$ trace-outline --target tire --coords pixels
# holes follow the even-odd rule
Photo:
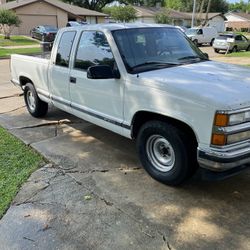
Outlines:
[[[250,51],[250,45],[249,45],[246,50],[246,51]]]
[[[172,125],[159,121],[151,121],[144,124],[141,128],[137,137],[137,149],[141,163],[150,176],[158,181],[168,185],[177,186],[193,175],[198,165],[196,158],[196,146],[188,139],[187,135],[177,128]]]
[[[237,52],[238,51],[236,46],[235,45],[231,51],[233,53]]]
[[[210,46],[214,46],[213,45],[215,39],[212,39],[210,43]]]
[[[48,104],[40,99],[38,96],[36,91],[34,87],[31,83],[27,83],[25,86],[24,91],[24,98],[26,106],[29,112],[32,116],[37,118],[45,116],[48,110]]]
[[[216,53],[219,53],[219,49],[214,49],[215,54]]]

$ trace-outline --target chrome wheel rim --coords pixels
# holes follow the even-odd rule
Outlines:
[[[168,140],[162,136],[158,135],[151,135],[147,141],[146,146],[146,150],[148,157],[150,161],[156,169],[162,172],[166,172],[170,171],[173,167],[175,163],[175,153],[172,146]]]
[[[35,103],[35,99],[32,91],[28,90],[27,93],[27,103],[30,109],[30,110],[34,111],[36,106]]]

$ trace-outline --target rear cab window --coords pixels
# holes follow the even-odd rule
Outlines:
[[[76,31],[65,31],[61,36],[57,51],[55,64],[58,66],[69,68],[69,64],[71,53],[72,48],[76,34]]]

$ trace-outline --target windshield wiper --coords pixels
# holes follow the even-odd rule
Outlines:
[[[189,60],[197,59],[204,60],[208,60],[208,59],[200,57],[201,56],[195,56],[191,55],[193,56],[187,56],[179,58],[177,59],[181,61],[182,60],[188,60],[191,59]]]
[[[179,63],[166,62],[152,61],[149,61],[133,66],[132,69],[141,68],[139,67],[149,66],[164,67],[168,67],[177,66],[181,64]]]

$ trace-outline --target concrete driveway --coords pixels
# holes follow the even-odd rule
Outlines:
[[[175,188],[163,185],[150,178],[141,167],[138,161],[134,143],[108,131],[78,119],[58,110],[51,108],[46,118],[42,120],[33,118],[29,115],[24,107],[23,97],[19,95],[20,91],[9,83],[8,61],[0,61],[0,124],[22,140],[45,156],[50,162],[34,173],[18,194],[9,210],[0,222],[0,249],[129,249],[250,249],[250,170],[228,180],[217,182],[205,182],[200,180],[198,175],[181,187]]]

